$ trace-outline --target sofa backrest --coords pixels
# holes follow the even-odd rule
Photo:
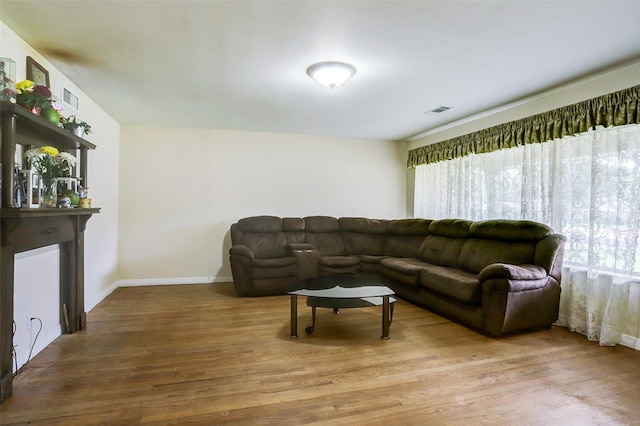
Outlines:
[[[304,218],[281,218],[274,216],[256,216],[241,219],[230,227],[232,245],[246,245],[258,259],[269,259],[287,256],[287,244],[309,242],[324,256],[364,255],[406,258],[416,257],[429,263],[462,269],[472,273],[478,273],[486,266],[493,263],[534,264],[544,267],[553,276],[559,279],[562,260],[562,246],[566,238],[554,233],[550,227],[536,222],[519,220],[492,220],[475,222],[457,219],[430,220],[426,219],[408,219],[392,220],[351,217],[338,218],[327,216],[312,216]]]
[[[408,219],[388,220],[386,233],[387,233],[384,250],[384,256],[403,258],[410,258],[417,257],[418,250],[425,238],[429,233],[429,226],[433,220],[413,218],[415,219]]]
[[[312,216],[304,218],[305,226],[305,242],[313,244],[322,256],[341,256],[345,255],[345,248],[339,223],[337,218],[328,216]]]
[[[282,227],[286,237],[288,244],[299,243],[303,243],[305,238],[305,224],[304,219],[300,218],[282,218]]]
[[[237,223],[232,225],[230,232],[233,245],[243,245],[252,250],[256,258],[263,259],[277,258],[286,256],[286,248],[287,240],[282,227],[282,219],[274,216],[258,216],[240,219]]]
[[[469,237],[462,248],[459,259],[458,267],[469,272],[478,273],[486,266],[493,263],[528,264],[535,264],[536,247],[539,241],[553,234],[552,229],[545,225],[530,221],[514,220],[490,220],[479,222],[474,222],[469,229]]]
[[[362,255],[381,256],[384,252],[386,238],[387,220],[350,217],[343,217],[338,220],[342,234],[346,255]]]
[[[463,246],[469,237],[469,228],[473,222],[466,220],[454,219],[433,220],[429,227],[429,234],[424,240],[418,250],[417,257],[427,262],[442,266],[453,267],[458,267],[458,262]]]

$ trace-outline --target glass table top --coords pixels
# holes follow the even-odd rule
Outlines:
[[[329,275],[306,280],[296,284],[287,293],[293,295],[334,298],[361,298],[387,296],[396,294],[386,285],[385,279],[379,276],[370,274],[340,274],[336,275]]]

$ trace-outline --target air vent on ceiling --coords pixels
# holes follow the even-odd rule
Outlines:
[[[439,114],[451,109],[452,107],[443,106],[439,106],[437,107],[432,109],[424,113],[430,115],[434,115]]]

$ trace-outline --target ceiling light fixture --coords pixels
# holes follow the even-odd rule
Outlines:
[[[307,70],[308,75],[320,84],[331,89],[332,89],[343,84],[347,81],[356,73],[356,68],[347,63],[332,61],[327,62],[322,62],[311,65]]]

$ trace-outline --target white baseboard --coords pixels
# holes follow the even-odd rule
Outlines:
[[[158,285],[172,285],[195,284],[203,284],[227,282],[231,282],[233,281],[232,277],[176,277],[174,278],[154,278],[140,279],[118,280],[115,284],[119,287],[139,286]]]
[[[118,286],[117,281],[116,281],[89,301],[85,303],[85,311],[88,312],[90,311],[115,290]]]
[[[620,344],[627,347],[632,348],[630,349],[640,350],[640,338],[623,334],[621,334]]]
[[[200,284],[233,282],[233,277],[179,277],[177,278],[159,278],[139,279],[117,280],[107,288],[100,293],[86,304],[85,309],[88,312],[96,306],[109,295],[119,287],[145,286],[156,285],[177,285]]]

